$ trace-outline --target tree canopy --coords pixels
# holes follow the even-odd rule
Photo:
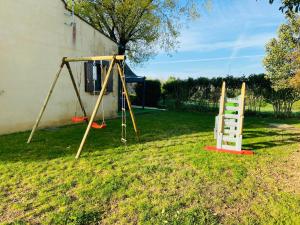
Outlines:
[[[299,15],[295,14],[290,14],[287,23],[281,25],[278,31],[278,37],[271,39],[269,43],[266,46],[266,55],[263,62],[267,72],[267,77],[271,82],[273,90],[270,93],[270,99],[274,107],[275,112],[278,114],[284,113],[282,114],[286,116],[292,115],[291,114],[292,105],[300,98],[300,89],[297,88],[299,84],[298,74],[300,69],[299,64],[300,34],[300,19]]]
[[[266,46],[266,55],[264,59],[264,65],[266,69],[268,78],[270,79],[275,90],[290,88],[290,83],[287,81],[294,77],[299,69],[298,57],[300,44],[300,17],[295,14],[288,18],[287,24],[282,24],[278,31],[278,38],[272,38]]]
[[[282,4],[279,9],[280,10],[285,13],[288,14],[292,13],[293,12],[297,12],[295,13],[299,12],[300,8],[300,1],[298,0],[282,0]],[[270,3],[273,4],[274,0],[269,0]]]
[[[300,90],[300,48],[299,51],[295,53],[293,60],[296,62],[294,62],[296,66],[296,73],[294,77],[292,78],[290,82],[293,88],[298,90],[299,92]]]
[[[123,54],[126,52],[129,57],[133,62],[138,63],[142,62],[148,59],[161,49],[170,52],[176,49],[178,45],[178,39],[180,32],[180,28],[190,20],[195,19],[199,17],[199,9],[206,4],[207,0],[201,1],[197,0],[113,0],[75,0],[75,11],[98,29],[113,40],[119,45],[119,54]],[[72,2],[69,0],[69,4]]]

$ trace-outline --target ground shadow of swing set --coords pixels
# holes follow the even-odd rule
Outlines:
[[[28,139],[27,142],[29,144],[40,122],[53,91],[56,84],[63,68],[66,66],[68,71],[82,111],[84,116],[82,117],[73,117],[72,120],[74,122],[81,122],[86,121],[88,124],[85,132],[79,147],[75,158],[78,159],[79,158],[86,140],[91,128],[93,127],[97,129],[105,128],[105,124],[100,125],[94,122],[97,112],[101,103],[107,87],[110,76],[112,76],[112,71],[115,65],[117,65],[118,77],[119,75],[122,86],[122,137],[121,141],[126,143],[126,116],[125,112],[126,108],[126,101],[127,103],[134,129],[137,139],[139,139],[139,135],[134,114],[132,110],[131,104],[128,93],[126,85],[124,69],[125,57],[124,55],[115,55],[113,56],[100,56],[90,57],[72,58],[64,57],[57,73],[51,86],[47,96],[42,107]],[[82,102],[78,88],[75,81],[73,73],[71,69],[70,62],[77,62],[100,61],[101,60],[105,60],[110,61],[110,64],[99,95],[92,113],[90,119],[88,119],[87,114]]]

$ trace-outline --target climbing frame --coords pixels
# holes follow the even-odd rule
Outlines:
[[[217,142],[216,147],[207,146],[205,149],[208,150],[212,150],[237,154],[253,154],[253,152],[248,150],[242,150],[243,128],[244,116],[245,100],[245,96],[246,90],[245,83],[242,84],[241,93],[240,95],[234,98],[230,98],[226,96],[226,83],[223,81],[220,100],[219,114],[216,118],[215,121],[214,136]]]

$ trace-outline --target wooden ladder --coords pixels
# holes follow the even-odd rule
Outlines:
[[[243,123],[244,119],[245,91],[246,91],[245,83],[242,84],[241,95],[234,98],[228,98],[226,95],[226,83],[223,81],[220,102],[219,114],[216,118],[215,123],[214,136],[217,141],[217,149],[231,150],[240,151],[242,150]]]

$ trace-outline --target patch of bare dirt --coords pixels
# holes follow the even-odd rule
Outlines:
[[[286,172],[285,176],[280,179],[279,182],[281,182],[286,191],[295,193],[300,195],[300,147],[299,145],[299,149],[290,156],[283,166],[285,167]]]

